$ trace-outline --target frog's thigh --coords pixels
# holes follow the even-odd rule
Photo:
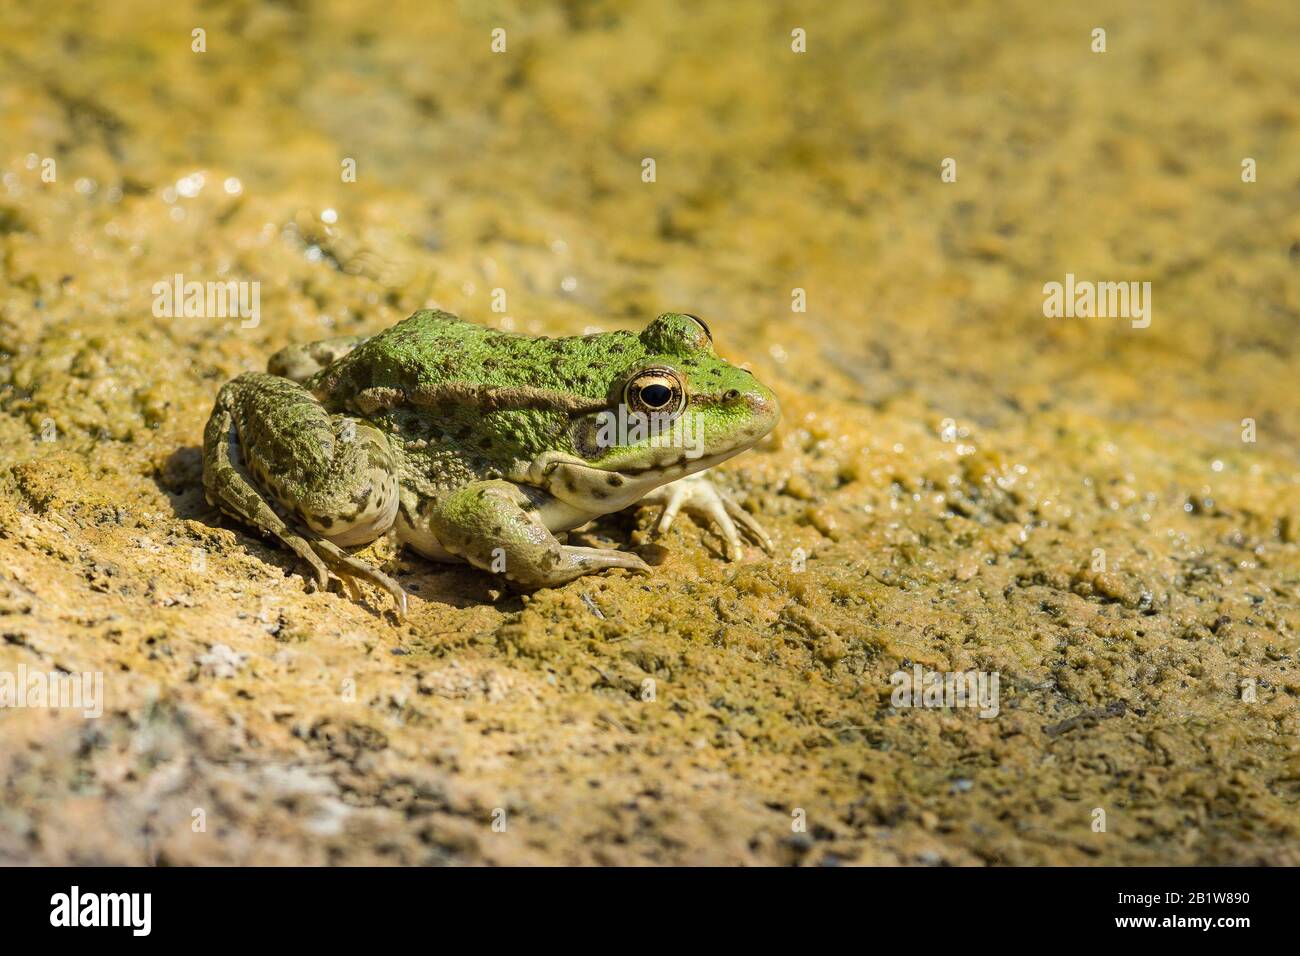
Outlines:
[[[308,541],[288,527],[283,520],[272,508],[259,489],[251,483],[240,468],[240,457],[237,452],[238,442],[231,408],[219,398],[205,429],[203,476],[207,500],[222,511],[257,528],[264,533],[275,536],[311,565],[318,585],[323,589],[327,582],[327,568]]]
[[[473,483],[442,498],[429,514],[430,528],[444,549],[482,569],[504,574],[508,579],[526,587],[557,586],[591,572],[618,567],[646,573],[650,570],[638,556],[615,550],[574,547],[561,544],[546,527],[538,510],[538,502],[521,488],[501,479]]]
[[[341,416],[331,416],[309,392],[289,380],[268,374],[248,373],[223,386],[205,437],[205,483],[210,501],[283,540],[282,523],[267,521],[267,494],[308,528],[337,545],[350,546],[367,543],[391,529],[398,504],[396,478],[386,437],[374,428]],[[242,471],[232,465],[232,459],[242,465]]]

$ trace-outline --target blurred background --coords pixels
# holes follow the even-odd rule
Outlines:
[[[81,722],[0,713],[0,768],[14,797],[0,822],[0,857],[61,862],[684,862],[1049,863],[1298,862],[1295,634],[1300,498],[1297,331],[1300,327],[1300,8],[1285,2],[1086,4],[299,2],[45,4],[8,0],[0,14],[0,533],[6,666],[42,661],[119,675],[88,752]],[[498,600],[474,574],[412,562],[403,579],[424,600],[403,630],[334,595],[306,594],[289,557],[220,519],[202,500],[196,444],[218,386],[290,342],[380,329],[429,304],[505,330],[555,335],[640,326],[657,312],[682,309],[706,317],[724,357],[747,364],[780,395],[786,418],[772,441],[728,467],[727,480],[779,537],[774,561],[725,566],[704,529],[673,529],[669,575],[649,597],[618,577],[531,598]],[[1005,698],[999,720],[889,708],[888,675],[915,664],[1000,671]],[[185,279],[260,283],[260,322],[154,317],[154,283]],[[1118,318],[1045,318],[1043,286],[1078,280],[1152,283],[1149,328]],[[501,804],[527,822],[527,840],[498,840],[480,824]],[[189,830],[190,804],[227,806],[222,836]],[[642,542],[641,519],[600,527],[615,543]],[[658,711],[636,700],[647,674],[664,687]],[[361,680],[360,704],[338,703],[341,674]],[[1111,809],[1110,834],[1089,827],[1096,806]],[[1242,705],[1240,680],[1255,680],[1259,702]],[[816,825],[791,832],[796,806]]]

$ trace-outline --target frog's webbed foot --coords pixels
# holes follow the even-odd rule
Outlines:
[[[569,579],[585,574],[613,568],[621,568],[639,573],[649,574],[652,570],[640,557],[632,553],[619,550],[565,545],[559,545],[562,558],[558,566]],[[567,576],[572,570],[578,573]]]
[[[656,533],[662,534],[668,531],[679,512],[684,511],[689,514],[711,520],[716,526],[725,543],[727,560],[737,560],[743,556],[742,536],[770,554],[774,552],[771,539],[761,525],[728,494],[720,490],[701,473],[682,478],[653,490],[641,499],[640,504],[664,504],[664,509],[656,523]]]
[[[350,555],[327,540],[313,537],[307,541],[310,548],[318,554],[317,564],[322,562],[340,581],[351,598],[357,600],[359,596],[355,581],[359,579],[366,581],[390,594],[396,603],[399,620],[407,616],[407,596],[401,585],[373,566]],[[318,573],[317,582],[323,589],[325,585]]]

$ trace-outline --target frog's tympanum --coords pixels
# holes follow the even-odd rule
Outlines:
[[[279,539],[312,567],[321,588],[331,572],[346,583],[358,577],[388,590],[405,613],[405,594],[397,582],[345,551],[388,534],[435,561],[466,561],[528,588],[556,586],[591,572],[613,568],[649,573],[641,558],[626,551],[566,545],[556,535],[638,502],[662,503],[661,532],[682,508],[714,520],[733,559],[741,554],[741,533],[770,552],[770,538],[752,517],[698,474],[749,448],[771,431],[780,416],[777,400],[753,375],[716,357],[708,328],[694,315],[662,314],[639,333],[622,331],[567,338],[535,338],[490,330],[438,311],[421,311],[375,336],[338,338],[282,350],[270,359],[267,373],[244,373],[221,388],[204,437],[204,481],[208,500],[224,512]]]

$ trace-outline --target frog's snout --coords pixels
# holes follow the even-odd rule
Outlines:
[[[746,393],[746,399],[755,417],[765,422],[769,423],[769,427],[774,426],[780,419],[780,408],[779,403],[774,393],[768,389],[760,386],[760,388]]]
[[[755,437],[761,437],[771,431],[780,419],[780,406],[775,394],[765,386],[756,382],[745,390],[738,390],[724,397],[745,410],[745,415],[752,425],[748,430]]]

